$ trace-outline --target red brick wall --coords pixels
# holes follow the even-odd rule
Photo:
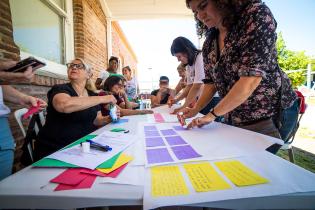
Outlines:
[[[120,34],[123,33],[117,22],[113,22],[112,25],[112,52],[114,56],[119,57],[120,57],[122,65],[122,67],[129,65],[133,71],[134,73],[137,69],[137,61],[132,54],[134,52],[131,52],[127,45],[124,41],[126,41],[124,37],[121,37],[126,35],[122,34],[124,35]],[[118,70],[121,72],[121,69]]]
[[[93,76],[95,79],[98,75],[100,70],[107,68],[107,62],[108,58],[107,53],[106,28],[106,18],[101,8],[101,6],[98,0],[73,0],[74,20],[74,28],[75,50],[75,56],[82,58],[93,67],[94,72]]]

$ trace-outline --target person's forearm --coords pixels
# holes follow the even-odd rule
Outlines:
[[[176,96],[174,100],[175,100],[175,102],[181,101],[182,99],[186,98],[192,86],[193,85],[187,85],[181,94]]]
[[[195,106],[195,107],[198,111],[198,112],[202,110],[203,108],[207,106],[207,105],[212,99],[216,92],[216,89],[214,85],[212,84],[205,84],[202,92]]]
[[[232,88],[228,93],[218,104],[214,109],[215,114],[219,116],[223,115],[233,110],[243,103],[251,96],[254,91],[258,86],[259,85],[262,78],[260,77],[241,77],[234,85]]]
[[[54,99],[53,104],[55,109],[59,112],[66,113],[70,113],[84,110],[102,103],[101,97],[99,96],[89,96],[85,97],[70,97],[66,100],[59,101],[57,100],[55,101]]]
[[[182,90],[182,86],[180,80],[175,88],[175,94],[177,94]]]
[[[127,95],[125,93],[124,95],[124,100],[126,109],[132,109],[132,105],[128,99]]]
[[[17,90],[11,86],[9,85],[4,85],[2,86],[3,92],[3,96],[5,101],[7,101],[18,104],[21,104],[22,98],[27,96],[27,95]]]
[[[193,102],[194,102],[199,94],[201,89],[203,85],[202,83],[196,83],[194,84],[193,84],[187,96],[184,104],[183,107],[187,107],[188,106]]]

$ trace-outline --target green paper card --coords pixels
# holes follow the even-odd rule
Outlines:
[[[48,158],[44,158],[32,164],[32,166],[39,167],[58,167],[75,168],[79,168],[79,166],[68,163],[58,160]],[[110,168],[113,166],[120,155],[122,153],[118,153],[118,154],[114,156],[110,159],[104,162],[97,167],[98,168]],[[87,140],[96,137],[96,135],[87,135],[69,145],[62,149],[66,149],[79,144],[86,141]]]
[[[121,132],[126,130],[123,128],[115,128],[109,131],[114,132]]]

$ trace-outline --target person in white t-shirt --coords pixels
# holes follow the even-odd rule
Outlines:
[[[203,62],[203,59],[201,51],[197,49],[191,41],[184,37],[177,37],[173,42],[171,47],[171,51],[172,55],[177,57],[178,61],[179,61],[184,65],[186,65],[186,78],[187,84],[184,90],[175,96],[175,98],[168,99],[168,104],[170,107],[175,103],[185,98],[184,104],[180,107],[174,110],[174,114],[180,111],[186,107],[192,106],[197,100],[203,88],[203,80],[205,77]]]
[[[126,80],[125,84],[126,85],[125,90],[125,91],[129,100],[133,100],[137,98],[137,96],[139,93],[139,87],[137,79],[135,76],[132,76],[132,71],[130,67],[129,66],[125,66],[124,68],[123,66],[122,72]]]
[[[43,108],[47,106],[46,102],[38,98],[33,97],[25,94],[8,85],[13,83],[30,81],[34,74],[32,68],[30,67],[23,73],[17,73],[5,72],[5,70],[16,65],[16,62],[12,61],[0,61],[0,181],[8,176],[12,173],[12,169],[14,157],[14,140],[9,126],[8,119],[8,114],[10,113],[10,109],[3,103],[6,101],[21,105],[28,107],[33,106],[37,106],[37,103],[39,100],[41,108]]]

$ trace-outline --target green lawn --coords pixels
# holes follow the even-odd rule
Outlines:
[[[312,172],[315,173],[315,155],[311,153],[305,151],[294,147],[293,150],[294,152],[295,164]],[[277,154],[278,156],[283,158],[289,161],[288,152],[286,151],[280,150]]]

